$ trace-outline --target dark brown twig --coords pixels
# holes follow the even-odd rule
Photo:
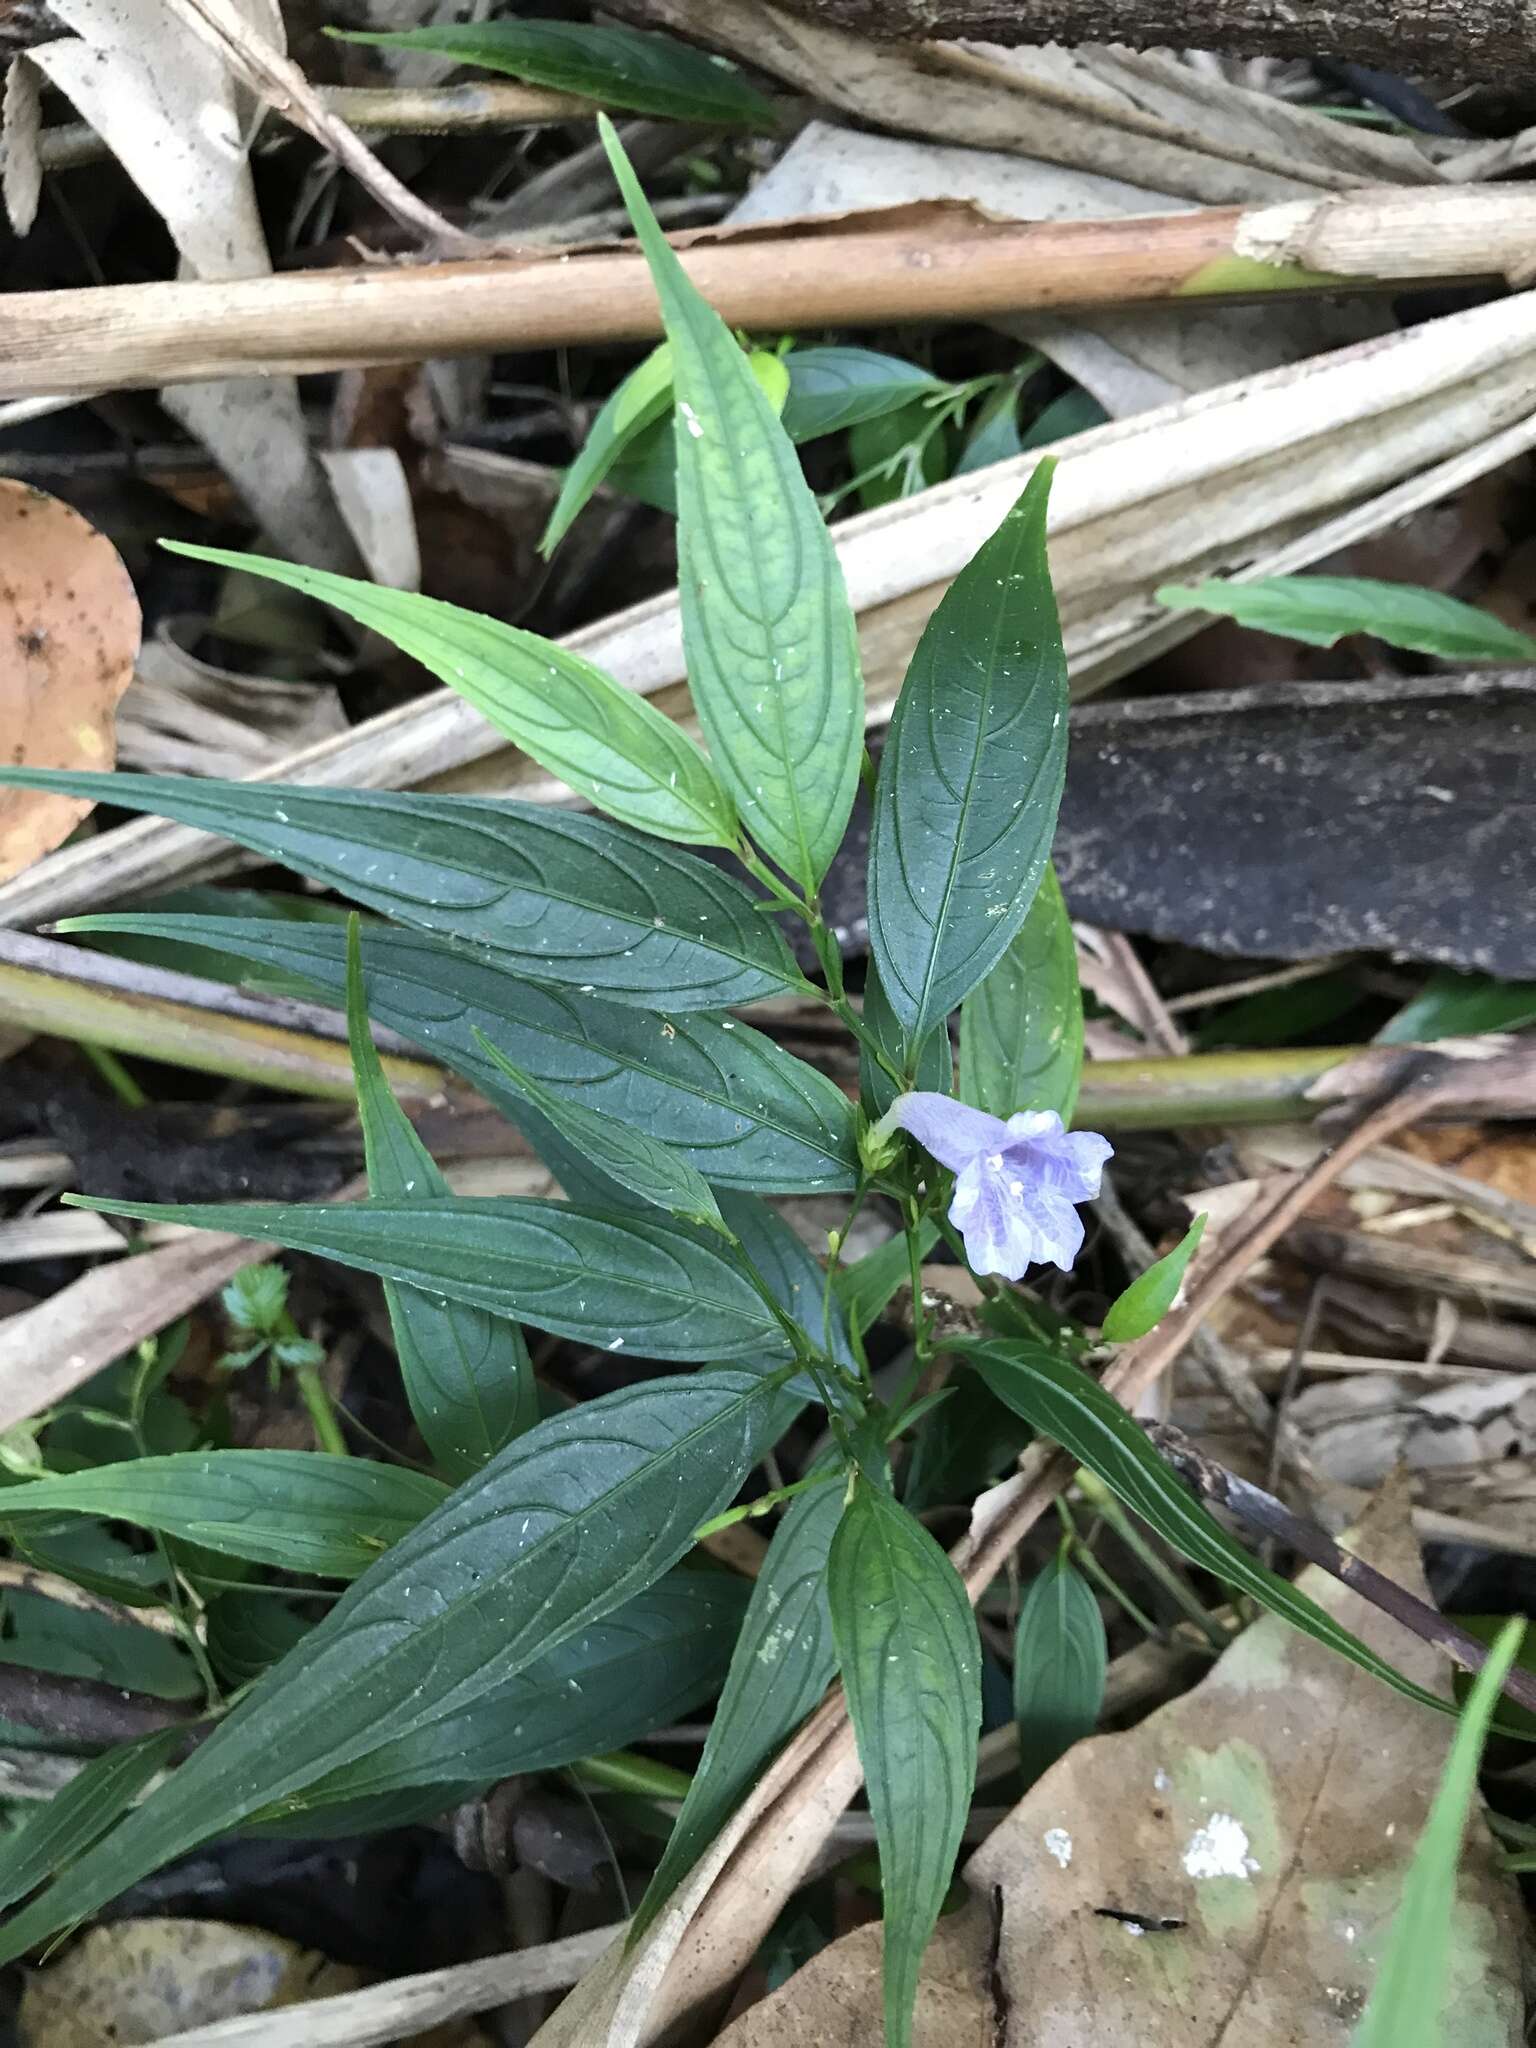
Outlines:
[[[1204,1501],[1224,1508],[1250,1530],[1306,1558],[1470,1673],[1478,1672],[1488,1657],[1488,1647],[1364,1560],[1342,1549],[1322,1528],[1293,1514],[1280,1500],[1213,1461],[1173,1426],[1147,1425],[1149,1439],[1173,1471]],[[1536,1675],[1515,1668],[1503,1686],[1505,1695],[1529,1711],[1536,1711]]]
[[[83,1678],[32,1670],[18,1665],[0,1664],[0,1716],[46,1734],[63,1746],[104,1746],[133,1739],[159,1729],[191,1722],[202,1710],[196,1703],[164,1700],[142,1695]]]

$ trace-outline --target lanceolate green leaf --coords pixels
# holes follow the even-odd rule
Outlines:
[[[1030,1585],[1020,1610],[1015,1639],[1014,1691],[1021,1769],[1026,1786],[1032,1783],[1078,1740],[1094,1731],[1102,1708],[1107,1662],[1106,1633],[1097,1600],[1083,1576],[1060,1556],[1052,1559]]]
[[[550,556],[583,507],[628,446],[653,425],[671,413],[673,401],[670,345],[662,343],[622,380],[599,411],[576,458],[565,473],[557,502],[539,544],[542,555]]]
[[[631,1941],[642,1934],[739,1803],[767,1761],[817,1703],[834,1676],[835,1660],[825,1586],[828,1552],[843,1511],[842,1489],[834,1484],[798,1496],[775,1531],[757,1579],[699,1765],[656,1872],[632,1923]]]
[[[1536,981],[1501,982],[1482,975],[1443,970],[1431,976],[1422,990],[1391,1018],[1376,1035],[1375,1042],[1386,1044],[1423,1043],[1446,1037],[1477,1034],[1490,1031],[1515,1031],[1536,1023]]]
[[[1508,1621],[1471,1691],[1447,1761],[1436,1798],[1407,1876],[1378,1976],[1351,2048],[1444,2048],[1471,2037],[1443,2024],[1452,1982],[1452,1949],[1457,1937],[1457,1878],[1467,1821],[1475,1797],[1482,1752],[1503,1684],[1517,1656],[1528,1623],[1521,1617]]]
[[[1190,1262],[1201,1240],[1207,1219],[1204,1211],[1196,1217],[1178,1245],[1139,1276],[1114,1300],[1103,1321],[1102,1336],[1109,1343],[1129,1342],[1150,1333],[1174,1305]]]
[[[833,1081],[744,1025],[703,1014],[664,1020],[632,1008],[530,984],[506,967],[417,933],[379,929],[362,935],[371,1014],[376,1021],[417,1042],[518,1118],[525,1108],[475,1037],[481,1032],[545,1086],[651,1132],[691,1161],[711,1183],[771,1195],[852,1188],[857,1173],[853,1107]],[[161,917],[142,913],[74,920],[70,929],[130,931],[218,946],[259,966],[304,978],[338,1002],[345,994],[345,936],[337,929],[226,919]]]
[[[909,361],[859,347],[833,345],[793,349],[788,356],[789,391],[782,415],[784,428],[797,443],[806,442],[900,409],[919,397],[947,390],[944,381]]]
[[[666,241],[609,125],[602,125],[605,144],[655,282],[672,349],[678,424],[679,587],[690,688],[715,763],[752,837],[786,873],[809,889],[817,886],[842,838],[854,795],[863,741],[864,703],[853,624],[834,547],[788,438],[734,338],[693,287]]]
[[[1214,579],[1194,586],[1165,585],[1156,592],[1159,601],[1173,609],[1204,611],[1234,619],[1238,624],[1328,648],[1348,634],[1365,633],[1399,647],[1453,660],[1528,663],[1536,658],[1536,638],[1509,626],[1493,614],[1431,589],[1389,581],[1311,576],[1281,576],[1234,583]]]
[[[501,1447],[540,1419],[532,1364],[518,1324],[479,1308],[385,1279],[384,1290],[407,1400],[434,1459],[456,1480],[468,1477]],[[369,1030],[359,934],[355,919],[348,933],[348,1030],[371,1194],[378,1198],[450,1196],[450,1186],[391,1092]]]
[[[187,1740],[187,1728],[178,1725],[123,1744],[89,1762],[79,1774],[45,1803],[33,1810],[17,1831],[8,1837],[0,1861],[0,1907],[8,1906],[46,1881],[94,1843],[126,1812]]]
[[[1004,1119],[1018,1110],[1054,1110],[1070,1125],[1076,1102],[1084,1054],[1083,1011],[1071,923],[1055,872],[1048,864],[1022,927],[1004,955],[963,1003],[960,1032],[960,1093],[963,1100]]]
[[[992,1391],[1041,1433],[1052,1438],[1183,1555],[1406,1696],[1443,1713],[1456,1711],[1447,1702],[1401,1676],[1299,1589],[1255,1560],[1187,1490],[1153,1449],[1137,1422],[1082,1369],[1039,1347],[1019,1343],[964,1345]]]
[[[434,599],[265,557],[167,542],[172,551],[265,578],[314,597],[383,636],[474,707],[498,731],[604,812],[640,830],[683,842],[730,845],[738,836],[734,812],[703,752],[673,721],[571,649],[490,618]],[[669,379],[661,403],[670,403]]]
[[[829,1315],[826,1305],[825,1269],[782,1216],[759,1199],[733,1191],[721,1197],[721,1211],[726,1222],[779,1305],[798,1323],[814,1345],[844,1365],[856,1365],[840,1303],[834,1294]]]
[[[584,1212],[572,1205],[517,1198],[425,1198],[324,1205],[230,1204],[147,1205],[74,1197],[74,1204],[107,1213],[233,1232],[315,1254],[584,1342],[646,1357],[682,1360],[789,1356],[777,1320],[733,1262],[696,1234],[669,1220]]]
[[[1043,461],[1002,525],[953,582],[922,635],[899,696],[883,752],[875,803],[869,875],[870,942],[890,1004],[912,1043],[918,1041],[997,965],[1025,921],[1046,864],[1064,780],[1067,739],[1066,669],[1046,558],[1046,509],[1051,466]]]
[[[216,1551],[301,1573],[354,1579],[444,1500],[448,1489],[430,1476],[367,1460],[324,1453],[278,1450],[223,1450],[129,1460],[71,1474],[46,1477],[0,1491],[0,1525],[37,1515],[84,1514],[124,1521]]]
[[[889,1496],[860,1481],[831,1542],[827,1584],[832,1629],[879,1843],[884,1909],[884,1996],[888,2048],[908,2048],[920,1961],[949,1886],[972,1793],[981,1713],[980,1656],[976,1627],[963,1584],[934,1538]]]
[[[675,1012],[727,1007],[804,984],[782,937],[746,889],[688,853],[664,847],[605,821],[532,804],[374,791],[319,791],[297,786],[114,774],[103,776],[0,769],[0,780],[68,791],[210,830],[322,881],[409,926],[464,941],[541,982],[600,992],[609,999]]]
[[[720,1370],[631,1387],[546,1421],[510,1445],[363,1576],[292,1653],[263,1677],[170,1781],[0,1932],[0,1956],[9,1961],[62,1927],[83,1918],[160,1864],[388,1744],[471,1706],[659,1579],[691,1547],[694,1529],[729,1502],[790,1411],[772,1382],[749,1372]]]
[[[516,1093],[523,1095],[566,1141],[601,1173],[644,1203],[687,1220],[723,1230],[720,1211],[708,1184],[690,1163],[638,1128],[551,1092],[502,1054],[484,1035],[480,1043]]]
[[[463,24],[446,24],[390,33],[340,32],[346,40],[427,52],[516,77],[530,84],[582,96],[607,107],[681,121],[773,128],[774,108],[733,69],[715,61],[704,52],[671,37],[613,25],[528,18]]]
[[[867,963],[862,1012],[864,1024],[896,1070],[910,1072],[910,1088],[948,1094],[954,1090],[954,1061],[947,1025],[942,1022],[929,1032],[914,1054],[908,1055],[901,1026],[887,997],[873,960]],[[901,1091],[867,1045],[860,1048],[860,1097],[872,1121],[884,1115]]]
[[[745,1585],[730,1574],[679,1569],[602,1620],[594,1623],[467,1708],[375,1749],[294,1796],[284,1810],[309,1810],[431,1783],[492,1782],[511,1775],[556,1769],[575,1760],[626,1746],[698,1707],[716,1689],[726,1671],[746,1603]]]

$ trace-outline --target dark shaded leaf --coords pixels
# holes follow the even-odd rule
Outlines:
[[[954,580],[924,632],[903,684],[882,756],[875,803],[869,874],[870,941],[887,996],[910,1042],[918,1042],[997,965],[1026,919],[1049,854],[1066,763],[1066,670],[1046,559],[1045,524],[1050,468],[1043,462],[1000,528]]]
[[[1485,976],[1462,975],[1447,971],[1431,976],[1425,987],[1376,1034],[1376,1043],[1405,1044],[1492,1031],[1514,1031],[1536,1022],[1536,982],[1500,982]]]
[[[539,543],[539,552],[548,558],[605,477],[648,429],[670,416],[673,401],[670,346],[663,342],[615,388],[592,422],[583,445],[563,477],[559,496]]]
[[[0,1864],[0,1907],[9,1906],[49,1879],[98,1840],[130,1808],[187,1739],[187,1729],[177,1725],[120,1745],[85,1765],[82,1771],[43,1805],[34,1809],[6,1841]]]
[[[973,1788],[981,1710],[980,1652],[976,1626],[961,1579],[933,1537],[889,1496],[863,1481],[857,1484],[833,1538],[826,1577],[831,1625],[879,1842],[884,1909],[884,1971],[885,2037],[890,2048],[909,2048],[919,1967],[951,1879]]]
[[[782,418],[785,431],[799,444],[848,428],[907,406],[915,398],[948,390],[944,381],[918,366],[889,355],[855,346],[829,345],[793,349],[786,359],[790,383]]]
[[[1004,1119],[1018,1110],[1057,1112],[1069,1127],[1075,1110],[1084,1053],[1083,1010],[1071,922],[1053,869],[1047,865],[1026,919],[1005,954],[963,1003],[960,1028],[960,1095],[963,1100]]]
[[[1106,1634],[1098,1603],[1085,1578],[1066,1560],[1058,1555],[1033,1579],[1021,1607],[1015,1636],[1014,1699],[1019,1736],[1020,1766],[1027,1788],[1078,1740],[1094,1731],[1102,1708],[1107,1662]]]

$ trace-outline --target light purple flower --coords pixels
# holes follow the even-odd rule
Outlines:
[[[1018,1112],[1004,1121],[939,1093],[913,1092],[896,1099],[881,1125],[901,1127],[957,1177],[948,1218],[961,1231],[973,1271],[1019,1280],[1031,1263],[1051,1263],[1069,1271],[1083,1242],[1084,1230],[1074,1205],[1098,1194],[1104,1164],[1114,1149],[1100,1134],[1066,1131],[1056,1112]]]

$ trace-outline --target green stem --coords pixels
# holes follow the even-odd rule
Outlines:
[[[1080,1537],[1074,1541],[1073,1560],[1083,1572],[1114,1600],[1151,1641],[1163,1641],[1167,1632],[1147,1615],[1102,1565]]]
[[[341,1430],[333,1404],[316,1367],[303,1366],[295,1368],[295,1380],[311,1421],[320,1449],[337,1455],[350,1456],[350,1448]]]
[[[685,1797],[693,1781],[690,1775],[675,1768],[626,1751],[582,1759],[571,1768],[579,1781],[594,1789],[630,1794],[644,1798],[674,1801]]]
[[[1115,1496],[1096,1482],[1084,1487],[1080,1480],[1079,1488],[1099,1516],[1148,1574],[1169,1596],[1185,1616],[1195,1624],[1218,1654],[1228,1647],[1229,1635],[1212,1618],[1189,1586],[1143,1538]]]
[[[78,1048],[121,1104],[131,1110],[143,1110],[151,1099],[112,1050],[87,1040],[80,1040]]]

